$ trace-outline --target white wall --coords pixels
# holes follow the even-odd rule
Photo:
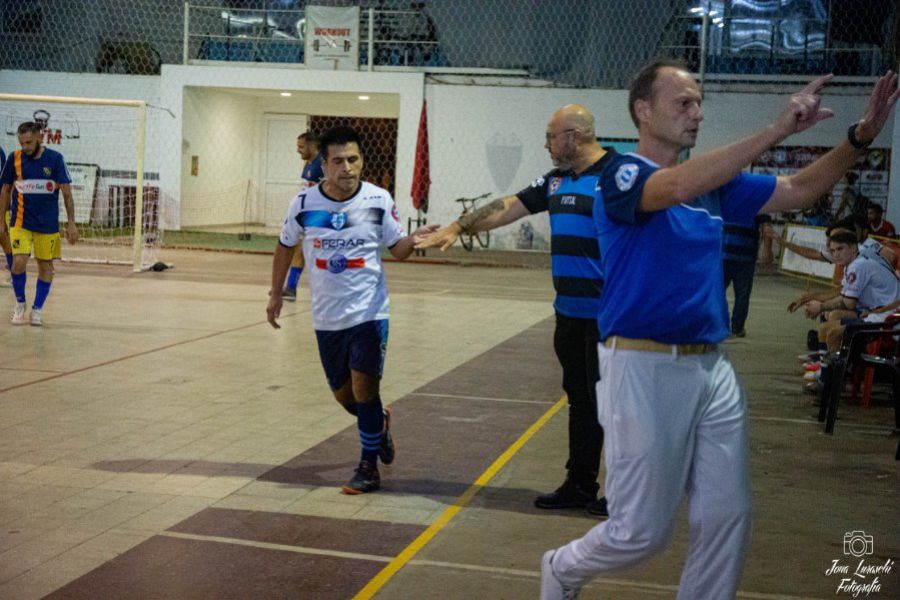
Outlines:
[[[402,215],[414,214],[409,197],[419,117],[423,96],[423,75],[404,73],[333,72],[311,71],[284,68],[164,65],[160,85],[161,103],[176,114],[163,134],[164,139],[181,140],[185,119],[189,117],[185,105],[185,90],[203,88],[227,88],[235,94],[252,90],[256,93],[263,90],[274,92],[286,91],[302,93],[311,92],[343,92],[383,94],[394,94],[399,98],[396,170],[397,205]],[[185,177],[180,150],[165,155],[161,173],[161,188],[166,192],[177,198]],[[286,105],[276,100],[263,100],[258,105],[258,110],[265,111]],[[297,113],[308,112],[304,106],[296,106]],[[180,227],[180,223],[170,223],[171,227]]]
[[[429,115],[429,135],[432,184],[429,205],[429,222],[446,224],[457,217],[460,209],[452,199],[463,196],[476,196],[488,191],[495,197],[517,193],[537,177],[553,168],[543,144],[547,120],[555,109],[570,103],[584,103],[596,116],[598,134],[602,137],[637,137],[627,109],[627,92],[618,90],[536,89],[431,84],[426,87]],[[700,154],[749,134],[768,122],[787,99],[785,95],[742,93],[708,93],[704,102],[705,118],[694,154]],[[788,140],[787,145],[833,146],[845,139],[847,126],[862,115],[868,95],[826,95],[822,105],[832,108],[836,116]],[[491,235],[491,247],[514,248],[521,223],[516,223]],[[535,243],[548,242],[549,224],[546,215],[529,216],[535,231]],[[888,208],[888,218],[900,223],[900,179],[893,177],[891,183],[893,201]],[[897,135],[894,123],[889,122],[873,146],[890,148]],[[893,171],[899,173],[896,152]]]
[[[62,152],[70,162],[100,163],[103,169],[135,171],[134,128],[136,124],[136,112],[132,109],[54,104],[50,103],[8,103],[0,103],[0,114],[13,120],[31,120],[33,111],[38,108],[46,110],[51,114],[50,127],[58,126],[64,129],[62,143],[54,148]],[[19,71],[0,71],[0,92],[32,95],[65,96],[112,99],[141,100],[153,105],[159,105],[159,78],[148,76],[126,76],[87,74],[71,74]],[[144,170],[151,173],[158,172],[158,150],[164,146],[157,124],[161,118],[171,118],[163,111],[151,108],[148,112],[148,134]],[[0,143],[7,153],[19,146],[15,134],[9,134],[5,122]],[[80,130],[80,139],[65,138],[67,131],[74,127],[76,122]]]
[[[447,223],[459,214],[454,198],[490,192],[494,196],[513,194],[553,167],[543,146],[546,121],[553,110],[569,102],[585,103],[596,115],[599,135],[609,137],[636,137],[627,110],[627,95],[624,91],[424,84],[422,74],[346,72],[320,72],[275,68],[164,66],[162,77],[0,71],[0,92],[139,99],[170,110],[174,116],[160,109],[150,109],[159,118],[148,139],[148,170],[159,170],[163,191],[179,200],[184,179],[185,193],[194,193],[202,186],[188,178],[190,152],[181,153],[183,141],[197,145],[194,120],[197,110],[210,112],[194,94],[198,89],[230,88],[210,95],[225,111],[234,110],[233,123],[218,133],[232,140],[229,144],[237,153],[245,145],[237,142],[246,132],[243,122],[249,119],[249,99],[236,99],[249,90],[312,92],[363,92],[396,95],[399,100],[396,115],[399,121],[396,190],[399,210],[405,216],[413,213],[409,197],[419,116],[423,95],[428,98],[431,175],[429,222]],[[784,95],[741,93],[708,93],[703,107],[706,115],[695,152],[701,153],[744,136],[767,122],[784,102]],[[868,97],[864,94],[848,95],[826,95],[823,104],[834,109],[837,116],[789,140],[796,145],[831,146],[844,139],[847,126],[861,115]],[[286,103],[275,98],[264,100],[252,99],[256,112],[294,112],[312,114],[343,114],[321,112],[328,107]],[[893,152],[888,219],[900,224],[900,156]],[[900,121],[892,117],[874,146],[898,148],[894,141],[900,139]],[[514,248],[518,225],[514,225],[492,237],[492,246]],[[546,215],[532,217],[538,240],[548,234]],[[229,98],[245,107],[241,109],[227,107]],[[246,177],[240,167],[222,170]],[[201,160],[201,178],[210,166]],[[340,105],[335,110],[350,110]]]
[[[259,119],[256,99],[214,89],[188,88],[184,94],[181,166],[181,227],[215,224],[238,224],[243,221],[244,207],[250,183],[256,179],[257,132]],[[199,158],[197,176],[191,175],[191,156]]]

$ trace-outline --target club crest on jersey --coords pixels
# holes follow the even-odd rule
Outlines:
[[[553,194],[560,188],[562,180],[558,177],[552,177],[549,181],[549,185],[548,189],[550,194]]]
[[[43,167],[43,171],[44,175],[48,177],[52,175],[52,169],[49,167],[45,167],[47,166]]]
[[[346,270],[348,265],[348,262],[346,257],[340,254],[336,254],[328,259],[327,268],[329,272],[334,274],[338,274]]]
[[[343,228],[347,223],[347,217],[346,213],[339,212],[331,214],[331,222],[332,226],[335,230],[339,230]]]
[[[620,191],[626,191],[632,188],[636,180],[639,168],[635,163],[622,165],[615,174],[615,182]]]

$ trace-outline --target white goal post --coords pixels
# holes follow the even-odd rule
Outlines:
[[[132,264],[134,272],[142,271],[148,265],[144,258],[144,195],[145,191],[144,170],[147,121],[147,103],[140,100],[131,100],[73,97],[0,93],[0,114],[4,113],[4,107],[16,107],[5,117],[8,122],[16,121],[16,114],[21,115],[36,106],[40,107],[46,104],[69,105],[76,107],[117,107],[135,110],[133,135],[134,139],[134,153],[133,157],[134,179],[133,239],[130,260],[124,255],[112,258],[98,258],[84,257],[74,259],[90,262],[119,263]],[[86,179],[99,179],[101,166],[94,164],[78,165],[84,169]],[[70,157],[63,146],[62,152],[68,162],[79,163],[83,161],[96,162],[93,158]],[[90,195],[96,193],[94,189],[96,184],[92,182],[90,186]],[[11,156],[13,147],[6,147],[7,154]],[[97,118],[97,124],[103,124],[102,116]],[[89,220],[92,208],[88,205],[87,210]],[[6,135],[11,133],[8,123]],[[61,136],[57,135],[57,144]]]

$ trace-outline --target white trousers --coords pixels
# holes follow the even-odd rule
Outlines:
[[[607,469],[605,488],[610,518],[558,550],[553,560],[553,570],[562,583],[578,588],[599,574],[629,567],[664,549],[669,543],[683,492],[689,497],[690,548],[679,586],[678,600],[734,599],[743,568],[750,529],[750,491],[747,458],[748,441],[745,397],[729,360],[719,351],[696,356],[613,349],[600,345],[598,353],[601,377],[597,387],[598,417],[605,431],[605,457]]]

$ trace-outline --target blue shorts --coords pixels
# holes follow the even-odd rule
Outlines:
[[[347,329],[334,331],[316,331],[320,359],[330,388],[336,390],[343,386],[349,379],[351,370],[376,376],[381,380],[388,339],[388,319],[365,322]]]

